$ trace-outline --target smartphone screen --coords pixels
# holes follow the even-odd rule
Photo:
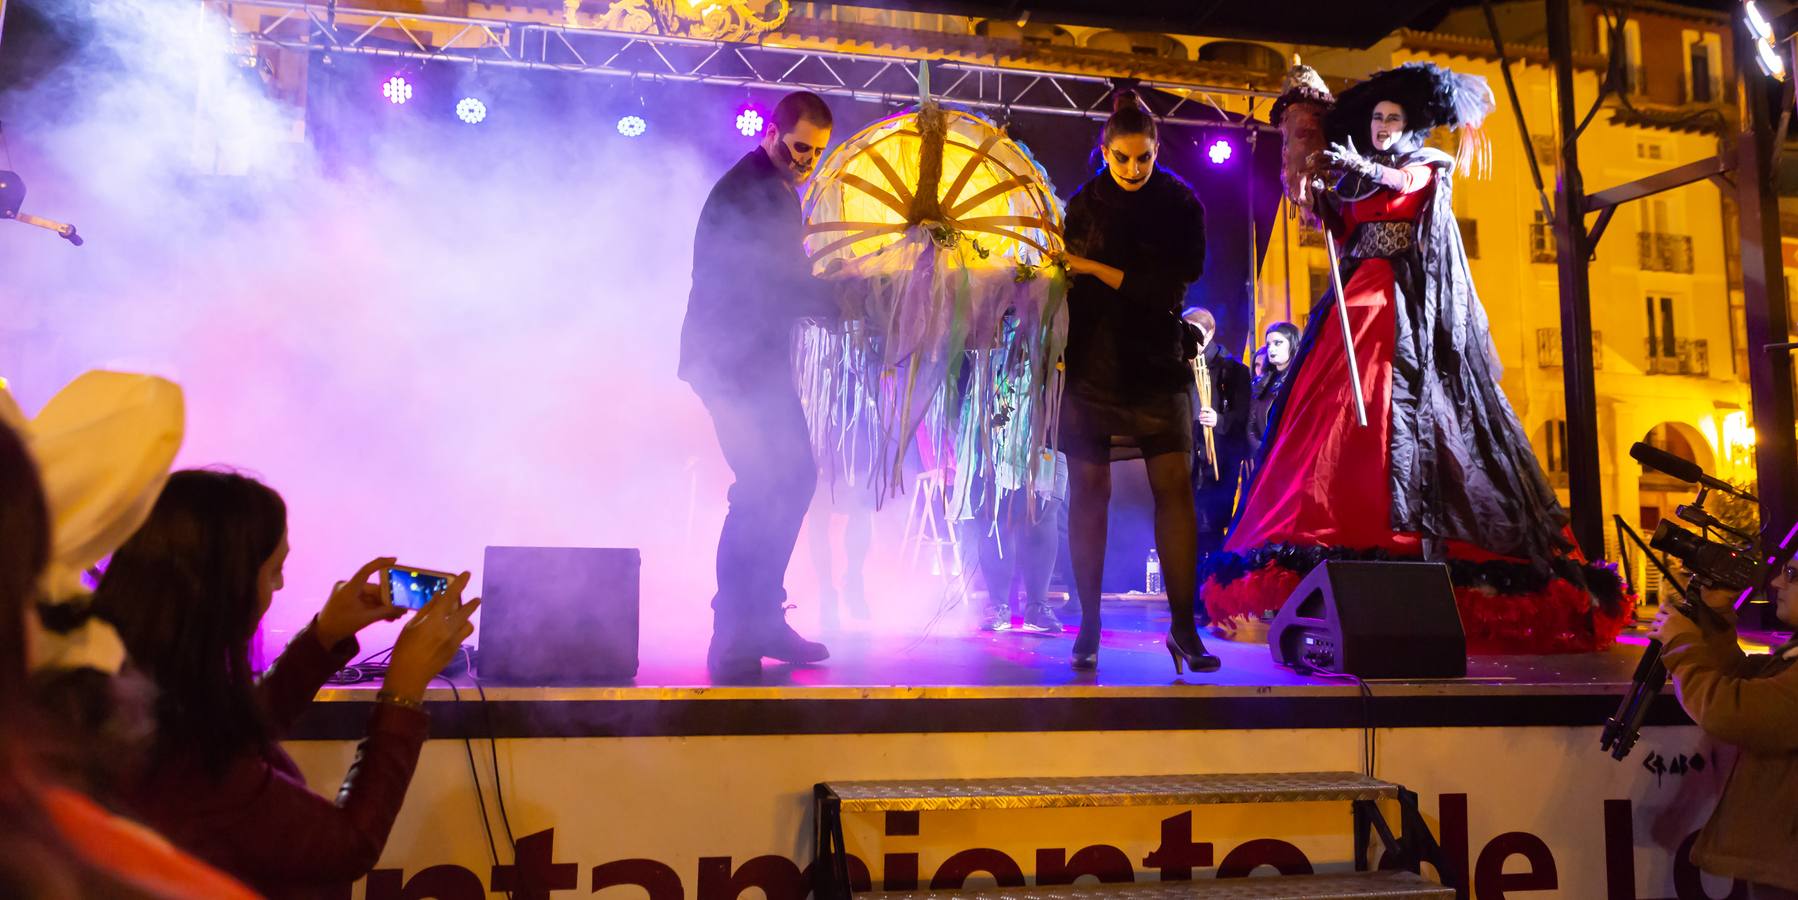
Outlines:
[[[450,580],[446,575],[419,570],[393,568],[388,571],[388,602],[393,606],[414,610],[420,609],[449,586]]]

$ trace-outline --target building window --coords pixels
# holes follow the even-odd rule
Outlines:
[[[1552,264],[1557,261],[1557,247],[1553,224],[1540,209],[1533,212],[1534,221],[1530,227],[1530,249],[1532,262]]]
[[[1457,219],[1467,257],[1471,259],[1480,259],[1478,223],[1476,219]]]
[[[1331,289],[1331,275],[1327,268],[1311,267],[1309,271],[1309,288],[1311,300],[1313,305],[1319,304]]]
[[[1704,42],[1694,42],[1690,47],[1689,61],[1690,65],[1688,102],[1697,103],[1712,103],[1715,98],[1715,88],[1711,76],[1710,49]]]
[[[1560,419],[1552,419],[1545,422],[1544,459],[1544,468],[1548,473],[1564,475],[1568,472],[1566,422]]]
[[[1677,305],[1672,297],[1650,296],[1645,299],[1645,310],[1647,329],[1645,371],[1651,375],[1679,375],[1709,377],[1708,340],[1679,338],[1677,331]]]
[[[1636,154],[1638,159],[1645,160],[1661,160],[1663,156],[1663,147],[1659,142],[1647,141],[1638,141],[1636,145]]]
[[[1653,357],[1663,357],[1670,358],[1676,355],[1677,338],[1675,331],[1673,300],[1669,297],[1655,297],[1651,296],[1646,298],[1646,308],[1649,355]]]

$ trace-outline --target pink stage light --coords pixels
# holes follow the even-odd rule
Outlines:
[[[392,104],[399,105],[406,103],[412,98],[414,90],[412,85],[399,75],[394,75],[382,85],[381,91],[384,97]]]
[[[1211,163],[1215,165],[1223,165],[1233,156],[1233,147],[1229,142],[1223,139],[1218,139],[1210,145],[1207,151],[1207,155]]]
[[[759,107],[753,104],[746,104],[738,109],[735,121],[735,128],[742,136],[751,137],[759,135],[766,128],[767,120],[766,113]]]

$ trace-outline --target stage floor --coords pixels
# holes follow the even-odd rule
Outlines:
[[[768,665],[758,685],[712,686],[700,650],[675,654],[644,645],[638,677],[630,684],[496,687],[459,675],[453,688],[438,686],[428,696],[437,734],[450,737],[604,737],[1090,730],[1413,727],[1596,727],[1614,712],[1631,679],[1645,640],[1638,632],[1604,653],[1546,656],[1473,656],[1467,678],[1366,681],[1302,676],[1273,663],[1266,645],[1207,639],[1224,666],[1215,673],[1176,675],[1161,641],[1166,628],[1165,606],[1109,604],[1098,672],[1075,672],[1068,664],[1073,635],[979,632],[964,623],[943,621],[930,634],[907,636],[848,631],[820,635],[832,650],[831,660],[814,666]],[[368,685],[325,690],[324,703],[297,737],[341,739],[359,736],[374,690]],[[1649,725],[1687,724],[1669,689],[1656,703]]]

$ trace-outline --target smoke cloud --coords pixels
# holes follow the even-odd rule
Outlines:
[[[0,99],[12,165],[31,185],[25,211],[76,223],[88,242],[79,250],[36,228],[0,225],[0,369],[29,411],[81,370],[102,367],[167,374],[186,388],[189,430],[179,466],[230,465],[259,475],[288,499],[292,555],[264,633],[269,657],[309,619],[332,586],[372,557],[390,554],[417,566],[476,572],[487,544],[641,547],[645,671],[697,663],[709,633],[713,551],[730,479],[701,404],[675,376],[676,346],[689,283],[693,226],[709,186],[753,141],[729,134],[726,107],[702,113],[719,119],[720,139],[712,144],[626,141],[600,116],[569,123],[549,109],[539,123],[456,143],[361,135],[357,159],[332,161],[319,152],[299,108],[272,94],[233,62],[226,23],[187,0],[111,0],[64,24],[82,35],[75,59]],[[876,517],[868,581],[877,627],[916,632],[936,609],[941,592],[897,558],[905,499]],[[810,540],[803,537],[788,578],[802,631],[818,625]],[[365,650],[391,643],[393,625],[365,634]]]

